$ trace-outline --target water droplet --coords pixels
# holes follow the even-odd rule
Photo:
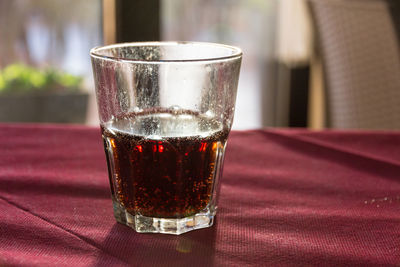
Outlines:
[[[210,110],[209,110],[206,112],[205,113],[206,116],[212,118],[210,117],[214,117],[214,113]]]
[[[142,109],[138,107],[134,107],[133,110],[133,112],[142,112],[143,110]]]
[[[181,109],[181,107],[177,105],[174,105],[170,107],[170,109],[174,115],[176,115],[180,113]]]

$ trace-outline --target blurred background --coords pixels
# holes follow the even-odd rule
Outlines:
[[[233,129],[252,129],[266,127],[308,127],[313,129],[332,128],[376,129],[400,129],[400,52],[399,45],[400,13],[399,0],[150,0],[0,0],[0,122],[44,122],[98,124],[89,52],[91,47],[118,42],[169,40],[203,41],[223,43],[241,47],[244,52]]]

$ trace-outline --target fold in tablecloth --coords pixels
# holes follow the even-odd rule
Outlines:
[[[127,227],[116,223],[113,217],[105,159],[99,129],[74,126],[36,125],[10,125],[2,124],[0,130],[0,265],[53,266],[130,266],[250,266],[306,265],[321,266],[356,265],[371,266],[400,264],[400,132],[345,132],[335,131],[313,132],[305,130],[265,130],[232,132],[229,139],[216,224],[211,228],[195,231],[179,236],[152,234],[138,234]]]

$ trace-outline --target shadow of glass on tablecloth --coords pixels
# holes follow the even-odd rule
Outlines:
[[[119,265],[134,266],[210,266],[214,264],[216,236],[218,224],[215,222],[213,227],[189,232],[179,236],[159,234],[145,234],[137,233],[132,229],[116,222],[100,245],[102,251],[95,266]]]

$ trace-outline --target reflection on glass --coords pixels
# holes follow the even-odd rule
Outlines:
[[[277,5],[278,1],[274,0],[193,0],[189,1],[183,0],[163,0],[161,14],[162,40],[184,40],[214,42],[235,45],[241,47],[245,53],[242,64],[235,115],[234,129],[241,129],[256,128],[273,124],[274,117],[273,110],[275,102],[273,98],[274,92],[272,86],[266,86],[274,80],[271,64],[274,52]]]

